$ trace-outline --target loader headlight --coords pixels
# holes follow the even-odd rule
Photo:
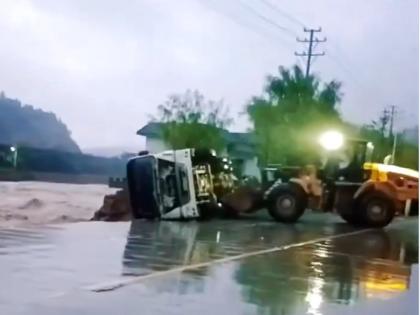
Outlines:
[[[330,151],[338,150],[339,149],[343,146],[344,140],[343,134],[337,131],[332,130],[324,132],[321,136],[320,135],[319,142],[324,149]]]

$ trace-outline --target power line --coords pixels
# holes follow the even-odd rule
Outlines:
[[[271,33],[266,32],[266,29],[257,29],[242,19],[235,15],[225,11],[217,7],[213,1],[207,0],[201,1],[203,5],[208,6],[208,8],[225,17],[237,24],[263,37],[272,39],[274,38],[279,39],[281,37],[275,36]],[[269,18],[263,17],[268,21],[264,21],[277,28],[281,28],[283,32],[292,32],[292,31],[272,21],[275,25],[269,22],[268,23]],[[254,14],[257,13],[253,9],[248,6],[241,3],[241,5]],[[281,38],[281,40],[290,44],[292,43],[284,38]],[[208,5],[212,3],[214,5]]]
[[[320,40],[314,37],[313,33],[320,32],[321,28],[314,30],[304,28],[304,31],[310,33],[310,38],[302,40],[298,39],[298,42],[308,43],[310,49],[302,53],[294,53],[298,56],[307,58],[306,63],[306,75],[309,75],[311,66],[318,56],[326,56],[334,62],[345,72],[352,78],[349,80],[356,84],[361,89],[365,91],[365,93],[372,94],[372,88],[376,90],[375,96],[379,98],[383,104],[385,102],[381,92],[375,86],[368,88],[366,83],[367,79],[362,73],[355,74],[351,64],[352,60],[340,48],[335,42],[331,42],[339,56],[335,55],[329,50],[327,55],[325,52],[319,53],[313,53],[319,43],[326,42],[326,38]],[[271,19],[257,11],[254,8],[243,2],[245,0],[239,0],[235,3],[243,7],[265,23],[275,28],[288,35],[294,35],[295,33],[290,29],[277,23]],[[248,29],[261,36],[274,38],[273,34],[265,32],[265,29],[257,29],[242,19],[238,19],[238,16],[227,13],[222,10],[213,7],[211,9],[227,17],[236,23]],[[259,0],[264,4],[290,21],[300,26],[304,26],[303,22],[280,9],[280,8],[267,0]],[[390,135],[394,130],[394,121],[390,130]],[[212,1],[207,0],[202,1],[206,4]],[[290,44],[290,42],[285,40],[285,38],[280,38],[284,41]],[[344,63],[340,56],[344,58]],[[300,59],[296,60],[300,63]]]
[[[310,29],[304,28],[304,32],[309,34],[309,39],[306,38],[304,39],[297,38],[297,41],[303,43],[308,43],[308,50],[301,53],[294,52],[296,56],[305,57],[307,58],[306,69],[306,77],[310,76],[309,75],[312,57],[320,56],[324,56],[326,52],[316,53],[314,51],[314,44],[323,43],[321,42],[326,42],[327,38],[319,39],[315,37],[314,38],[314,33],[318,33],[322,31],[323,30],[319,27],[318,29]]]
[[[263,3],[281,15],[286,18],[290,21],[297,24],[302,27],[306,26],[304,24],[304,23],[299,20],[286,12],[282,10],[277,6],[266,0],[259,0]]]
[[[325,55],[345,72],[350,76],[350,81],[356,85],[365,93],[369,95],[374,95],[380,103],[385,104],[388,102],[383,96],[382,91],[372,84],[368,89],[367,79],[364,72],[358,69],[357,75],[353,72],[354,67],[352,67],[352,60],[346,56],[346,55],[339,47],[335,42],[329,41],[333,46],[329,48],[335,48],[336,54],[331,51],[331,49],[328,50],[328,54]],[[344,61],[340,59],[344,57]],[[374,93],[371,92],[375,89]],[[337,56],[340,55],[341,57]]]
[[[240,0],[238,3],[249,11],[255,15],[263,21],[280,30],[292,36],[296,36],[296,33],[293,31],[281,25],[280,25],[269,18],[260,13],[250,6]]]

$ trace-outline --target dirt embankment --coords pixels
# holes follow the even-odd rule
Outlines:
[[[130,207],[129,196],[127,190],[121,189],[112,194],[105,195],[103,199],[103,203],[101,207],[93,214],[92,221],[127,221],[131,220],[132,216],[131,205]]]

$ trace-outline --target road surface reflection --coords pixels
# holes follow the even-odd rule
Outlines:
[[[156,224],[132,223],[123,258],[123,274],[140,276],[155,271],[160,271],[182,266],[187,266],[261,250],[269,247],[300,243],[321,237],[321,241],[306,244],[265,254],[253,256],[220,264],[212,264],[194,269],[187,268],[180,276],[165,277],[154,282],[148,289],[185,296],[190,295],[201,301],[211,299],[216,291],[224,291],[226,286],[230,287],[235,286],[240,294],[237,298],[245,305],[256,307],[254,311],[261,314],[300,314],[304,313],[318,315],[326,313],[323,307],[333,304],[350,306],[362,301],[391,299],[410,289],[411,266],[418,263],[417,232],[415,223],[408,228],[384,230],[370,230],[346,236],[328,238],[328,236],[351,232],[348,226],[338,223],[324,228],[323,233],[319,234],[319,228],[305,225],[251,225],[220,222],[218,227],[205,224],[189,224],[174,222],[163,222]],[[218,283],[213,281],[217,274],[223,274],[223,279]],[[226,303],[231,303],[235,298],[233,294],[232,299],[227,298]]]

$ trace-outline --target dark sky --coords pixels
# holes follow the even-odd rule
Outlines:
[[[396,126],[403,129],[418,123],[418,0],[412,0],[287,0],[128,0],[124,1],[108,0],[0,0],[0,87],[9,96],[57,114],[68,125],[81,148],[112,146],[137,147],[141,142],[135,131],[146,123],[158,104],[164,101],[168,94],[196,88],[202,91],[208,98],[226,100],[235,119],[232,130],[245,130],[249,125],[245,116],[239,114],[249,97],[260,94],[267,74],[275,74],[279,65],[290,66],[298,62],[293,52],[304,48],[294,40],[297,35],[304,37],[302,23],[310,27],[323,26],[321,37],[326,36],[329,41],[318,46],[317,51],[325,50],[327,56],[318,58],[313,65],[313,70],[325,80],[337,79],[343,82],[344,98],[340,110],[347,120],[360,123],[368,122],[375,118],[384,106],[395,104],[401,111]],[[278,25],[269,24],[265,18]]]

